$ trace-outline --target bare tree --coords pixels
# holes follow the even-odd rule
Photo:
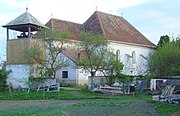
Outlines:
[[[33,43],[32,46],[29,51],[27,56],[31,58],[30,63],[38,64],[38,69],[42,71],[40,71],[41,75],[55,78],[56,77],[56,73],[58,69],[62,68],[63,66],[67,66],[67,63],[63,56],[60,54],[64,51],[67,46],[68,40],[70,37],[70,33],[67,31],[60,32],[56,30],[44,30],[39,32],[35,35],[39,38],[43,38]]]

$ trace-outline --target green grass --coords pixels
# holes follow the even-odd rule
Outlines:
[[[39,100],[54,99],[65,100],[82,99],[89,99],[100,98],[104,98],[105,96],[98,95],[92,92],[85,90],[78,91],[72,90],[62,90],[59,92],[55,93],[53,92],[49,93],[41,91],[37,92],[31,92],[28,94],[25,92],[14,92],[10,93],[6,92],[0,93],[0,99],[3,100]]]
[[[125,97],[121,96],[109,96],[95,93],[88,90],[83,89],[81,90],[65,90],[61,89],[60,92],[51,92],[37,91],[39,92],[35,91],[30,91],[32,92],[28,93],[25,91],[15,91],[11,93],[7,92],[9,91],[1,92],[0,93],[0,100],[40,100],[53,99],[66,100],[83,99],[117,99],[122,98],[122,99]],[[126,96],[126,98],[131,97],[133,96]]]
[[[68,113],[70,111],[71,113],[82,108],[88,108],[92,110],[92,112],[97,110],[93,109],[96,108],[106,107],[114,112],[114,108],[119,107],[128,107],[129,105],[130,104],[141,101],[146,101],[146,103],[154,104],[156,108],[156,112],[157,112],[161,115],[159,116],[169,115],[178,111],[180,111],[180,106],[175,106],[164,103],[163,103],[152,101],[152,97],[148,95],[145,93],[138,93],[137,91],[135,96],[109,96],[95,93],[88,90],[84,90],[86,89],[82,87],[75,87],[75,89],[82,89],[80,90],[64,90],[65,88],[60,90],[60,92],[50,92],[50,93],[42,91],[30,91],[32,92],[28,93],[25,91],[15,91],[11,93],[7,92],[9,91],[0,92],[0,100],[85,100],[84,102],[76,103],[68,106],[64,106],[60,104],[43,106],[33,105],[22,106],[12,107],[7,107],[10,108],[3,111],[1,111],[1,113],[6,115],[10,114],[15,115],[23,115],[25,114],[30,115],[34,115],[34,113],[37,115],[41,115],[45,114],[48,115],[53,114],[55,115],[62,114],[62,112]],[[141,111],[134,111],[133,114],[136,115],[140,115]],[[96,100],[95,102],[87,101],[87,100],[91,99]],[[124,112],[119,112],[119,115],[122,116],[124,115]],[[152,111],[146,110],[145,113],[149,113]],[[70,88],[74,88],[72,87],[67,87]]]
[[[0,116],[1,115],[3,114],[4,115],[10,116],[8,115],[18,116],[22,116],[26,115],[31,116],[39,116],[44,115],[49,116],[53,114],[61,114],[61,111],[65,111],[67,108],[68,107],[64,107],[59,104],[57,105],[52,105],[54,106],[48,105],[42,105],[40,106],[38,105],[18,106],[12,108],[10,107],[9,109],[3,110],[0,112]]]
[[[153,101],[151,96],[146,93],[138,93],[138,98],[141,99],[145,100],[147,103],[151,103],[155,105],[156,106],[156,110],[160,115],[161,116],[168,116],[173,113],[178,112],[180,113],[180,106],[177,106],[172,104],[164,103],[157,101]]]
[[[118,101],[120,102],[115,101],[111,100],[113,101],[99,101],[91,102],[87,102],[75,104],[74,103],[73,107],[122,107],[127,106],[131,103],[133,103],[128,100]]]
[[[166,103],[162,103],[157,101],[152,101],[151,103],[155,104],[156,108],[156,110],[160,115],[161,116],[168,116],[173,113],[178,112],[180,113],[180,106],[178,106]]]

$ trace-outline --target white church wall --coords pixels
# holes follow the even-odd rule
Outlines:
[[[28,88],[28,84],[27,84],[29,76],[30,76],[30,65],[21,64],[19,65],[8,65],[6,66],[6,70],[12,70],[12,73],[9,74],[7,80],[7,84],[12,85],[14,89],[21,87],[22,88]]]
[[[113,43],[111,42],[109,46],[112,48],[114,53],[116,54],[116,51],[120,50],[120,58],[119,58],[123,63],[124,64],[123,73],[125,73],[125,74],[134,76],[139,75],[144,75],[145,71],[146,73],[147,67],[147,59],[145,59],[149,57],[149,56],[154,50],[153,48],[137,46],[135,45],[130,45],[117,43]],[[135,54],[135,57],[133,58],[132,54],[134,50]],[[134,63],[133,61],[134,59]]]

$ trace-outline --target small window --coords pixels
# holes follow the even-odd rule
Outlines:
[[[68,78],[68,71],[62,71],[62,78]]]
[[[134,50],[132,53],[132,62],[135,63],[136,63],[136,54]]]
[[[117,50],[116,53],[116,60],[120,61],[120,50]]]

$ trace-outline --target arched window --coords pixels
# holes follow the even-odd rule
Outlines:
[[[120,58],[120,51],[119,48],[116,52],[116,60],[118,60],[119,62]]]
[[[136,63],[136,54],[134,50],[132,53],[132,62],[135,63]]]
[[[80,60],[81,56],[80,52],[79,54],[78,52],[78,60]]]

